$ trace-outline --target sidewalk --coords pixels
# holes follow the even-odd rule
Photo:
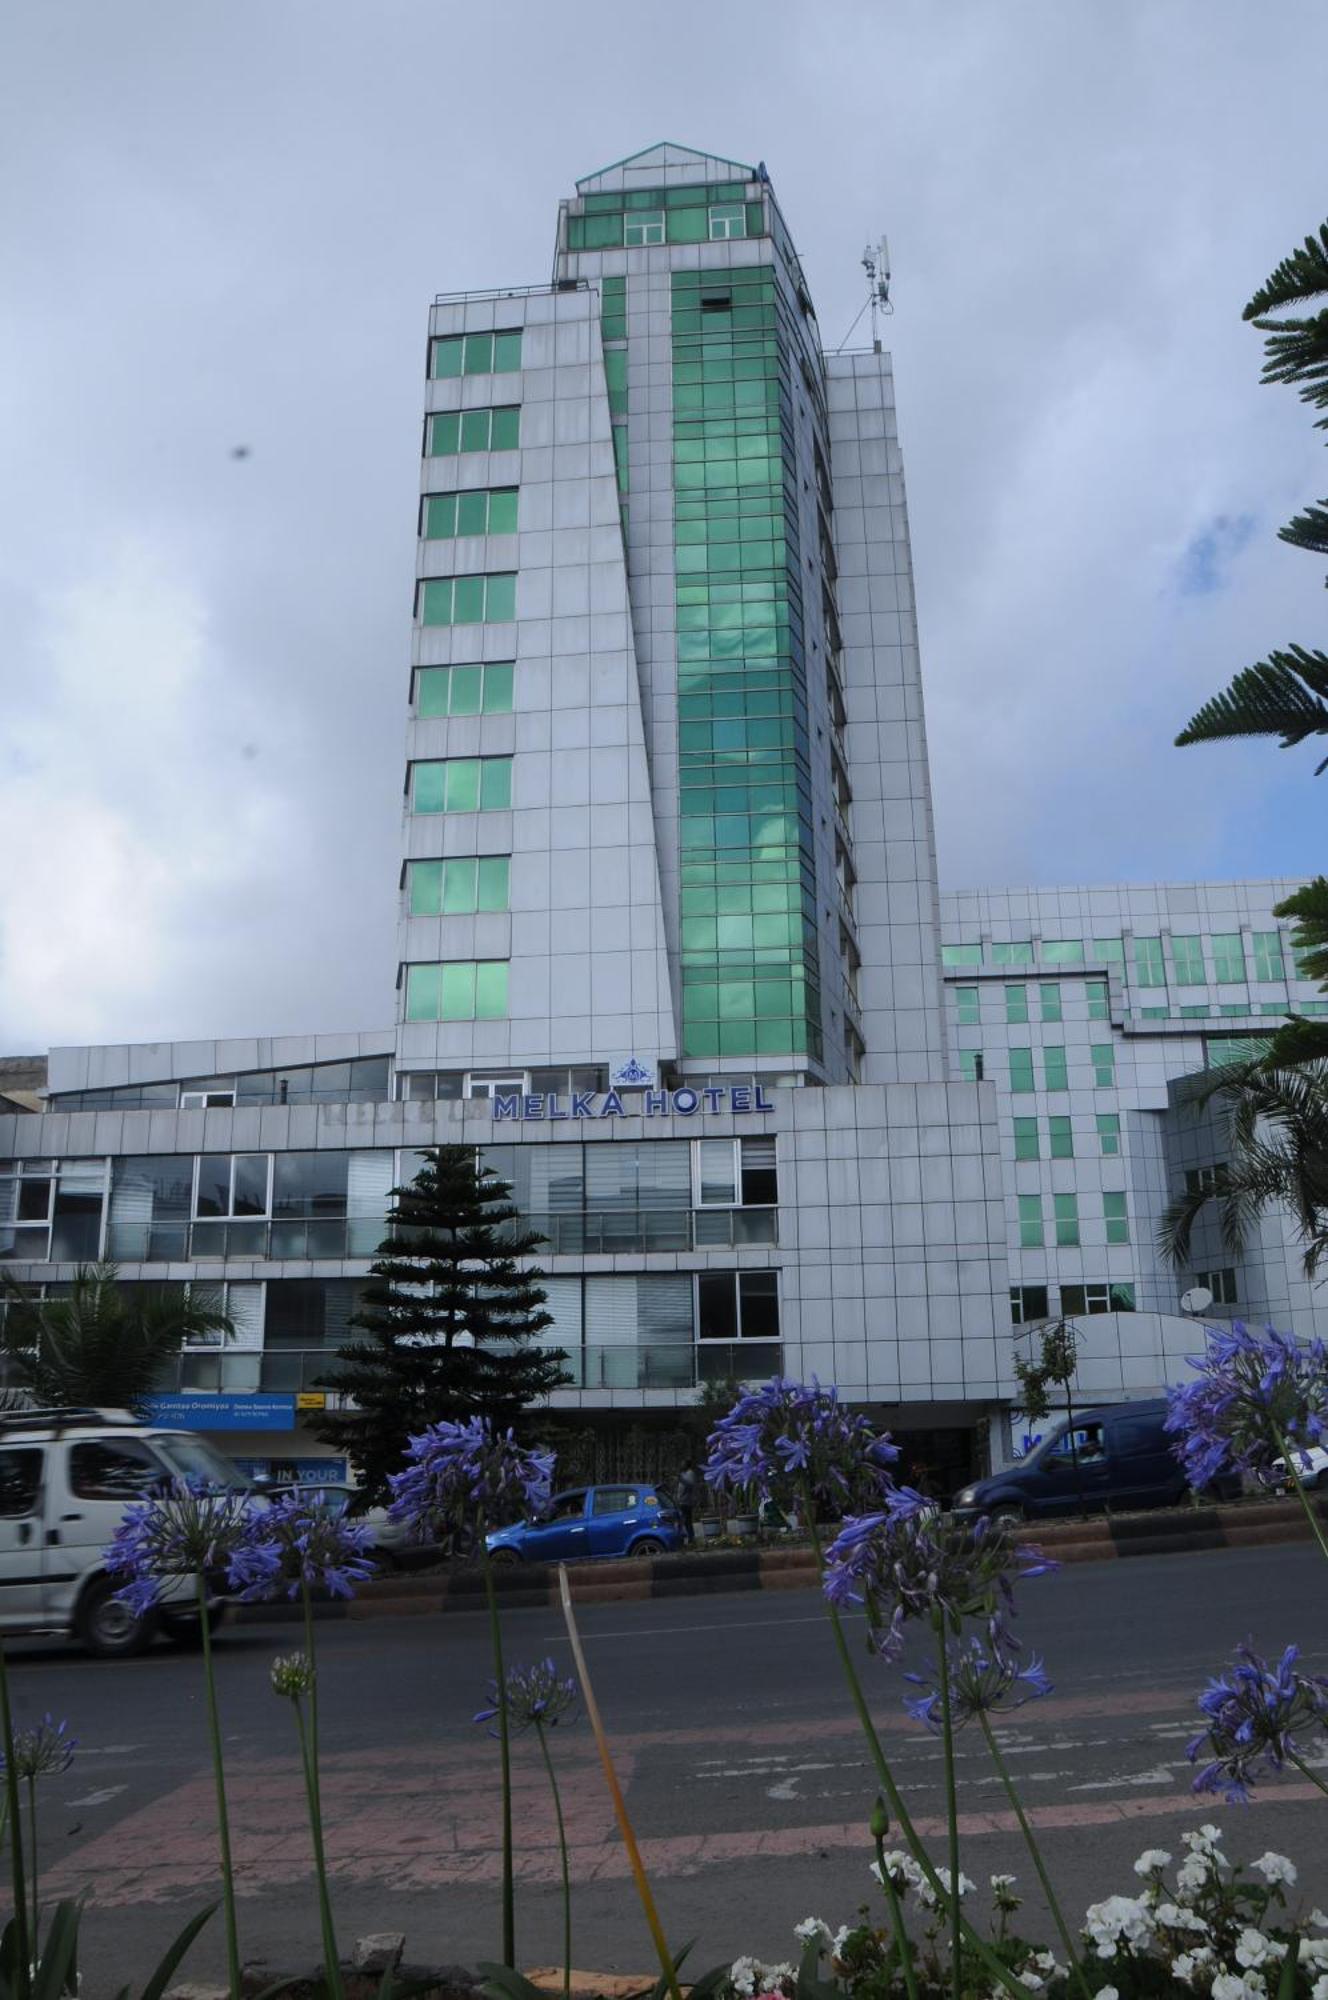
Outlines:
[[[1298,1500],[1254,1500],[1221,1505],[1203,1505],[1027,1526],[1020,1535],[1064,1563],[1101,1561],[1310,1540],[1310,1529]],[[724,1592],[814,1588],[819,1578],[808,1546],[753,1546],[648,1558],[611,1560],[568,1567],[573,1600],[591,1604]],[[476,1569],[385,1576],[363,1586],[352,1601],[319,1604],[319,1618],[363,1618],[484,1609],[483,1574]],[[496,1567],[494,1575],[500,1601],[514,1607],[548,1607],[558,1604],[557,1568],[533,1564]],[[230,1616],[238,1622],[283,1621],[301,1616],[297,1605],[276,1603],[234,1606]],[[1328,1500],[1315,1503],[1322,1518],[1328,1522]]]

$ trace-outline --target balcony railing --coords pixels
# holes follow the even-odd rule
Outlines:
[[[384,1217],[288,1219],[242,1218],[110,1224],[105,1255],[115,1262],[219,1261],[242,1258],[256,1260],[367,1260],[375,1256],[389,1226]],[[579,1211],[524,1215],[520,1225],[545,1237],[548,1255],[619,1254],[775,1245],[778,1209],[708,1207],[589,1213]]]
[[[779,1342],[756,1340],[661,1343],[642,1346],[590,1344],[573,1347],[564,1366],[574,1388],[596,1390],[693,1389],[712,1382],[763,1380],[781,1371],[782,1349]],[[191,1392],[307,1392],[326,1385],[339,1372],[335,1350],[190,1348],[178,1355],[163,1388]]]

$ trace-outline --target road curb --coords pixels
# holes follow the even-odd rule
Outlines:
[[[1203,1552],[1310,1540],[1310,1527],[1297,1501],[1253,1501],[1158,1510],[1149,1513],[1027,1527],[1019,1536],[1064,1564],[1122,1560],[1138,1556]],[[819,1578],[810,1547],[754,1547],[639,1559],[610,1560],[568,1569],[573,1601],[584,1604],[626,1603],[703,1594],[814,1588]],[[444,1574],[388,1576],[365,1584],[353,1600],[319,1603],[314,1612],[320,1620],[407,1617],[484,1609],[483,1577],[477,1570]],[[494,1570],[499,1602],[513,1608],[554,1608],[558,1602],[557,1568],[546,1565],[518,1565]],[[283,1622],[302,1617],[297,1603],[235,1605],[230,1616],[238,1623]],[[1328,1523],[1328,1501],[1316,1501],[1316,1512]]]

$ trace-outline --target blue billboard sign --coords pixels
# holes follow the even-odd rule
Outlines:
[[[282,1431],[295,1429],[295,1398],[293,1394],[263,1393],[180,1393],[161,1395],[145,1400],[150,1422],[166,1427],[205,1431]]]

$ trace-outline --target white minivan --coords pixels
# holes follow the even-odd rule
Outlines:
[[[158,1633],[182,1645],[199,1640],[199,1622],[188,1579],[165,1583],[160,1606],[139,1617],[116,1598],[121,1580],[107,1575],[102,1558],[129,1503],[166,1480],[183,1478],[246,1491],[251,1483],[221,1452],[193,1433],[154,1428],[123,1412],[88,1409],[22,1411],[0,1415],[0,1632],[11,1635],[55,1633],[76,1639],[99,1657],[126,1657],[144,1650]],[[223,1608],[217,1603],[208,1615],[215,1621]]]

